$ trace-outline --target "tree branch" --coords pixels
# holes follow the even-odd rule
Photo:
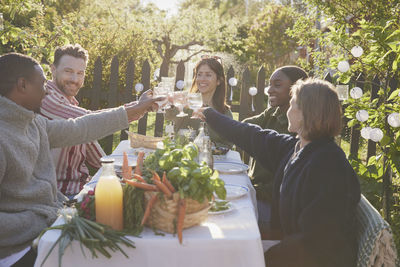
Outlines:
[[[186,44],[182,45],[172,45],[171,50],[171,57],[175,56],[175,54],[176,54],[178,50],[184,49],[188,49],[190,46],[197,45],[203,45],[203,43],[204,42],[195,40],[193,41],[192,41]]]
[[[193,56],[194,56],[202,52],[213,52],[210,50],[206,49],[202,49],[198,51],[187,57],[186,59],[180,61],[185,62],[189,61]],[[175,64],[179,64],[179,62],[177,61],[171,61],[171,63]]]

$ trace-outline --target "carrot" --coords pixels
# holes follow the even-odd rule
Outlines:
[[[144,225],[150,214],[152,207],[157,200],[157,194],[154,194],[150,199],[146,207],[143,218],[142,217],[141,225]]]
[[[143,178],[143,177],[137,174],[133,174],[133,178],[134,178],[140,181],[141,182],[146,183],[147,185],[147,183]]]
[[[162,191],[169,199],[172,195],[172,192],[169,190],[167,186],[160,181],[157,180],[153,178],[153,181],[159,190]]]
[[[184,222],[185,213],[186,207],[186,203],[185,199],[179,199],[178,206],[178,213],[177,228],[178,238],[181,245],[182,243],[182,234]]]
[[[153,177],[151,178],[158,180],[156,181],[161,181],[160,177],[159,177],[158,173],[152,170],[151,171],[153,175]]]
[[[142,151],[141,151],[138,153],[137,164],[134,171],[135,174],[142,175],[143,162],[145,153]]]
[[[166,176],[166,172],[164,170],[163,175],[162,182],[166,185],[171,192],[174,193],[175,191],[174,187],[172,185],[169,180],[168,180]]]
[[[147,191],[158,191],[158,190],[157,186],[150,184],[139,182],[138,182],[131,180],[124,179],[124,182],[128,184],[137,188],[139,188],[143,189]]]
[[[131,168],[129,168],[129,166],[127,154],[126,152],[123,152],[123,162],[121,170],[122,168],[122,175],[124,179],[130,179],[131,177]]]

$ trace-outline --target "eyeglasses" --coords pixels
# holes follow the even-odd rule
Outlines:
[[[218,56],[212,55],[202,55],[201,58],[201,60],[206,59],[213,59],[217,61],[222,65],[222,58]]]

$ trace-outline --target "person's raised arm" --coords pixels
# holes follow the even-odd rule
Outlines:
[[[136,105],[130,106],[124,106],[86,115],[75,119],[61,120],[52,120],[46,122],[47,131],[51,148],[75,145],[90,142],[94,140],[100,139],[119,130],[126,129],[129,125],[129,121],[140,119],[145,113],[158,107],[158,105],[154,102],[162,100],[162,98],[152,98],[150,93],[146,92]]]
[[[288,135],[283,135],[279,134],[275,131],[266,129],[262,129],[258,126],[252,124],[242,123],[229,118],[211,108],[202,108],[195,115],[207,122],[208,126],[212,129],[222,138],[235,144],[250,155],[254,157],[261,162],[261,164],[273,172],[277,168],[280,161],[294,146],[297,141],[298,140]]]

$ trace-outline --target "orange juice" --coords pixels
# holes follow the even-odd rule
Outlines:
[[[123,230],[123,194],[122,187],[119,180],[115,174],[113,162],[106,162],[102,162],[102,173],[96,186],[95,193],[95,200],[96,220],[97,222],[111,226],[115,230]]]

